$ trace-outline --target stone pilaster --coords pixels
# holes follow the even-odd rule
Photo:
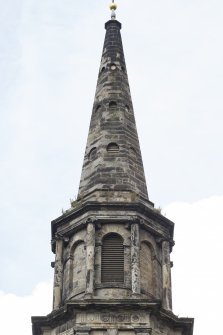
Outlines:
[[[89,222],[87,226],[86,248],[86,297],[90,296],[93,294],[94,286],[94,269],[95,249],[95,225],[91,222]]]
[[[100,284],[101,282],[101,257],[102,247],[102,243],[100,242],[101,243],[97,243],[95,247],[95,284]]]
[[[140,263],[139,265],[140,259],[140,253],[139,255],[140,250],[139,231],[139,224],[137,223],[133,223],[131,226],[131,255],[132,275],[132,292],[135,296],[136,295],[140,294]]]
[[[168,241],[163,241],[162,244],[162,293],[162,307],[167,310],[172,310],[172,301],[171,282],[171,273],[170,254],[170,246]]]
[[[131,273],[131,247],[130,243],[124,243],[124,260],[125,258],[124,267],[124,278],[125,282],[124,282],[127,287],[130,287],[131,285],[132,278]]]
[[[53,309],[59,309],[61,305],[62,294],[63,278],[63,247],[64,249],[63,243],[64,243],[62,238],[61,237],[57,237],[56,240],[56,254],[55,258],[54,275],[54,283],[53,302]]]

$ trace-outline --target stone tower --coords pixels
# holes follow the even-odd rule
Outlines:
[[[122,26],[115,18],[113,9],[112,19],[105,24],[106,33],[99,72],[97,85],[77,200],[73,202],[71,208],[58,218],[52,222],[52,250],[55,254],[54,271],[54,290],[53,311],[45,317],[32,317],[33,335],[160,335],[193,335],[193,318],[179,318],[172,313],[171,272],[170,254],[174,245],[173,236],[174,224],[155,209],[153,203],[149,200],[134,115],[120,31]]]

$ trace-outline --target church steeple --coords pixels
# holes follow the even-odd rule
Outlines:
[[[71,203],[71,207],[51,223],[52,233],[52,250],[55,254],[55,262],[51,262],[54,269],[53,311],[45,317],[32,317],[33,335],[156,335],[193,335],[193,319],[176,317],[172,311],[171,268],[170,255],[174,244],[173,237],[174,224],[160,213],[148,199],[147,190],[130,92],[120,31],[121,25],[115,18],[115,4],[111,4],[112,19],[105,24],[106,32],[90,126],[77,200]]]
[[[148,200],[147,189],[138,137],[129,85],[125,60],[120,32],[122,24],[113,18],[105,24],[106,33],[99,72],[93,108],[83,166],[79,189],[78,198],[82,198],[95,191],[120,191],[133,193],[138,195],[145,200]]]

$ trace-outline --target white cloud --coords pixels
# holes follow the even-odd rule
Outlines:
[[[175,222],[175,237],[176,245],[173,250],[172,258],[174,262],[174,266],[172,271],[173,279],[173,312],[182,316],[195,317],[195,328],[194,335],[203,334],[203,335],[214,334],[218,332],[218,324],[221,317],[221,302],[223,298],[223,294],[221,288],[223,280],[222,260],[223,250],[222,238],[223,234],[223,197],[212,196],[213,197],[192,203],[173,203],[164,208],[163,212],[166,213],[167,217]]]
[[[22,297],[12,294],[7,294],[1,291],[0,292],[0,304],[1,326],[1,333],[7,335],[15,334],[30,335],[32,334],[31,321],[31,316],[47,315],[52,309],[52,283],[46,282],[48,283],[39,283],[34,289],[30,295]]]

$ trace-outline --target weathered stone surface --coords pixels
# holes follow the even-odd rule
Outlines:
[[[86,247],[84,242],[79,242],[81,243],[77,244],[73,252],[72,274],[72,280],[71,278],[72,288],[72,294],[75,296],[81,294],[85,294],[86,290],[86,262]]]
[[[85,312],[77,313],[76,318],[76,323],[79,324],[89,324],[91,327],[95,325],[102,325],[108,327],[106,326],[112,325],[121,326],[124,324],[149,324],[149,314],[144,312],[134,311],[124,311],[120,310],[116,311],[111,311],[107,310],[109,311],[99,312],[98,313],[92,312]]]
[[[140,256],[140,281],[141,291],[146,294],[151,294],[149,295],[154,296],[154,292],[153,291],[154,287],[153,282],[153,272],[154,272],[152,256],[152,252],[151,248],[147,243],[143,242],[141,245]]]
[[[83,295],[93,294],[92,297],[105,297],[109,298],[116,297],[128,297],[135,294],[139,294],[151,299],[162,299],[163,282],[161,265],[162,261],[162,251],[161,244],[156,242],[152,234],[144,228],[141,224],[134,223],[138,216],[127,216],[123,212],[123,221],[114,211],[111,217],[107,214],[103,220],[97,220],[97,216],[93,217],[95,221],[90,220],[90,223],[86,223],[85,228],[72,234],[64,249],[63,258],[62,262],[64,267],[63,278],[63,302],[72,297],[77,299],[81,293]],[[121,236],[123,240],[124,254],[124,280],[123,284],[110,287],[101,284],[101,257],[103,238],[110,233],[115,233]],[[86,276],[89,269],[91,276]]]
[[[130,92],[121,38],[120,32],[121,24],[117,21],[113,20],[106,23],[106,33],[101,62],[97,85],[89,132],[81,177],[78,197],[82,198],[91,192],[97,189],[132,191],[148,200],[148,196],[141,155]],[[113,150],[109,150],[109,145],[113,143],[117,146],[117,151],[113,145]]]
[[[45,317],[33,317],[33,335],[172,335],[193,335],[193,319],[179,318],[172,313],[170,252],[172,252],[174,223],[157,212],[148,197],[129,86],[120,32],[121,24],[113,19],[106,24],[106,34],[93,109],[79,190],[78,198],[64,214],[52,222],[52,249],[56,254],[54,272],[54,296],[53,311]]]
[[[131,303],[131,300],[123,300],[122,306],[118,306],[113,300],[114,304],[105,301],[105,299],[101,305],[98,300],[93,306],[90,300],[84,305],[79,301],[76,305],[69,304],[57,315],[48,315],[47,317],[39,319],[33,318],[33,323],[36,334],[55,335],[68,335],[72,334],[87,335],[111,334],[124,335],[130,334],[135,335],[143,335],[154,334],[159,335],[163,334],[168,335],[192,335],[193,325],[193,319],[178,318],[172,314],[169,314],[163,310],[159,310],[158,303],[151,303],[141,300],[134,304]],[[37,331],[42,329],[41,334]],[[61,320],[63,320],[63,324],[61,324]]]

